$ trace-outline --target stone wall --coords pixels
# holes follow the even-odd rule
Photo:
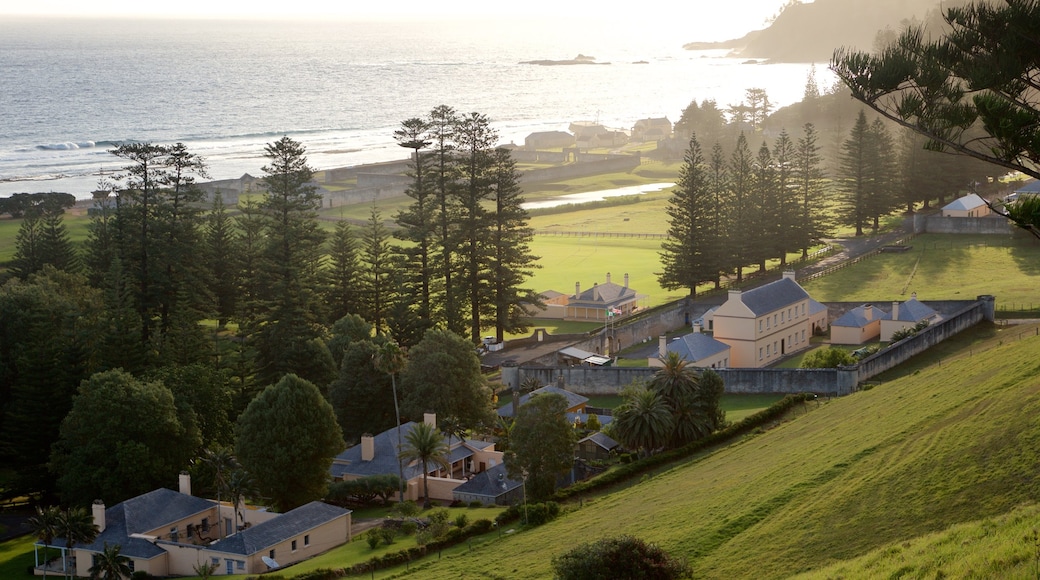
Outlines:
[[[834,395],[846,395],[855,391],[858,384],[894,367],[944,340],[985,320],[993,321],[995,317],[995,299],[991,296],[982,296],[957,311],[944,314],[945,319],[865,359],[856,365],[837,369],[721,369],[717,371],[723,379],[727,393],[788,393],[811,392]],[[534,377],[544,384],[565,385],[568,390],[587,395],[616,395],[623,388],[636,380],[649,380],[657,369],[651,368],[578,366],[503,366],[501,380],[508,387],[517,387],[525,378]],[[599,337],[594,337],[574,345],[587,351]],[[952,307],[961,301],[929,302],[932,307]],[[664,309],[660,321],[681,311],[676,309]]]
[[[556,181],[614,172],[620,172],[629,171],[638,167],[641,162],[640,157],[635,155],[595,156],[581,155],[577,163],[556,167],[529,170],[521,173],[520,183],[535,182]]]
[[[1008,219],[998,216],[991,216],[974,218],[944,217],[939,214],[926,215],[917,214],[913,215],[913,229],[916,234],[926,233],[947,234],[976,234],[1009,235],[1013,232],[1011,223]]]

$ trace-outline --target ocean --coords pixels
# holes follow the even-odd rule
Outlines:
[[[571,121],[596,120],[612,128],[628,129],[640,118],[665,116],[675,122],[689,101],[713,98],[722,106],[741,102],[746,88],[763,87],[776,107],[800,101],[810,64],[756,64],[725,56],[723,51],[685,51],[682,44],[699,38],[551,22],[526,27],[513,22],[404,23],[327,21],[323,22],[119,20],[5,18],[0,25],[0,196],[17,192],[62,191],[83,199],[120,165],[107,149],[126,142],[183,143],[206,159],[212,180],[261,174],[263,145],[286,135],[305,144],[312,167],[322,169],[404,158],[392,135],[402,120],[423,115],[439,104],[489,115],[503,143],[520,143],[532,131],[565,130]],[[520,61],[572,59],[580,53],[610,65],[537,66]],[[831,83],[825,62],[816,65],[819,86]]]

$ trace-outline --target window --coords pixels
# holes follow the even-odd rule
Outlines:
[[[763,358],[763,350],[760,346],[759,351],[759,360],[762,360]]]
[[[309,535],[305,535],[304,538],[304,546],[306,547],[310,545],[310,542]]]
[[[782,311],[780,314],[780,322],[782,323],[785,321],[784,314]]]
[[[210,518],[206,517],[202,519],[201,528],[203,532],[208,532],[209,530],[209,519]]]
[[[216,557],[212,557],[211,560],[212,564],[219,567],[220,559]]]
[[[763,330],[763,324],[762,320],[759,320],[759,332],[762,332]]]
[[[245,561],[236,561],[236,566],[238,570],[245,570]]]
[[[777,323],[778,314],[774,314],[773,320],[773,324],[776,325]]]
[[[295,552],[297,549],[297,540],[292,540],[291,545],[291,551]]]
[[[271,560],[275,559],[275,550],[273,549],[271,549],[268,555]]]
[[[770,355],[770,346],[767,344],[765,348],[765,353],[767,357]]]

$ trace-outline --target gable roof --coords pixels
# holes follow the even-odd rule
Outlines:
[[[889,318],[888,314],[876,307],[868,304],[856,307],[846,313],[831,323],[832,327],[836,326],[840,327],[863,328],[873,322],[884,319]]]
[[[534,390],[527,394],[521,396],[519,400],[519,406],[521,406],[529,401],[532,397],[543,394],[558,394],[564,397],[567,401],[567,409],[571,409],[588,402],[588,398],[566,390],[551,386],[546,386]],[[497,409],[500,417],[512,417],[512,405],[511,403]]]
[[[1040,180],[1031,180],[1023,185],[1014,191],[1017,193],[1040,193]]]
[[[398,473],[397,431],[395,426],[373,437],[374,453],[373,459],[366,461],[362,460],[362,444],[357,444],[336,455],[330,468],[331,475],[335,478],[340,478],[345,475],[364,476]],[[405,463],[402,467],[405,480],[421,475],[421,470],[418,466]],[[400,437],[402,444],[418,423],[410,421],[400,426],[401,433]]]
[[[272,546],[351,513],[351,510],[333,506],[316,500],[272,519],[252,526],[236,534],[207,546],[209,550],[245,555],[251,555],[268,549]]]
[[[611,282],[606,282],[602,284],[596,284],[591,288],[587,289],[579,294],[570,296],[570,305],[578,303],[594,305],[602,307],[636,300],[638,298],[634,289]]]
[[[495,498],[518,488],[523,484],[523,480],[515,480],[508,477],[506,465],[502,462],[476,475],[454,489],[453,493],[474,495]]]
[[[677,338],[667,344],[667,351],[676,353],[691,364],[713,355],[729,350],[730,346],[705,334],[697,332],[693,332]]]
[[[809,298],[807,293],[795,280],[788,278],[784,278],[740,294],[741,300],[752,312],[756,317],[764,315]]]
[[[974,193],[971,193],[955,200],[943,207],[942,210],[959,211],[965,211],[977,208],[985,205],[985,201],[978,195]]]
[[[120,545],[122,554],[132,558],[151,559],[165,552],[147,539],[132,536],[136,534],[146,534],[174,523],[212,509],[217,505],[213,501],[184,494],[164,488],[160,488],[117,504],[105,511],[105,530],[98,535],[94,542],[77,547],[87,551],[102,552],[106,543]]]
[[[808,311],[809,315],[814,315],[828,310],[827,306],[811,298],[810,297]]]
[[[576,442],[579,444],[586,441],[590,441],[603,449],[608,451],[617,447],[621,444],[601,432],[596,432]]]
[[[897,317],[893,320],[908,322],[918,322],[936,315],[937,311],[919,301],[914,296],[910,299],[898,305]],[[889,315],[890,320],[892,315]]]

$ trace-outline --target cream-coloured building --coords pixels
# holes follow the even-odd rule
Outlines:
[[[830,323],[831,344],[856,345],[861,344],[880,337],[882,321],[889,315],[873,305],[867,304],[852,309]]]
[[[335,457],[329,471],[334,480],[348,481],[374,475],[392,474],[397,475],[400,469],[406,482],[405,500],[420,500],[423,494],[423,472],[421,463],[414,461],[398,466],[398,441],[397,428],[393,427],[375,436],[365,434],[358,445],[352,446]],[[452,502],[454,489],[466,482],[469,477],[482,472],[503,462],[503,453],[495,450],[494,442],[453,438],[450,442],[449,461],[451,467],[448,471],[434,464],[428,464],[428,479],[430,499]],[[401,442],[405,441],[417,423],[411,421],[401,425]],[[436,414],[426,413],[423,422],[437,428]]]
[[[648,367],[664,367],[663,359],[669,352],[676,352],[689,366],[696,367],[718,369],[730,367],[730,346],[702,332],[699,324],[695,324],[693,332],[668,341],[665,335],[659,336],[659,343],[658,356],[648,358]]]
[[[243,574],[258,574],[307,559],[350,541],[351,535],[351,511],[319,502],[312,502],[283,514],[238,506],[237,529],[234,510],[231,505],[191,495],[189,475],[182,473],[179,492],[163,488],[132,498],[108,508],[98,499],[92,507],[93,519],[100,533],[91,544],[74,545],[67,559],[63,540],[54,540],[52,549],[60,549],[62,556],[50,563],[39,562],[39,551],[34,574],[43,575],[45,565],[49,574],[68,569],[76,576],[88,577],[95,558],[108,546],[120,545],[120,554],[127,557],[132,570],[156,576],[196,576],[195,567],[204,564],[215,565],[214,575]]]
[[[884,342],[891,342],[894,333],[907,328],[911,328],[924,321],[933,324],[941,320],[941,316],[933,309],[917,300],[916,293],[913,293],[910,299],[902,303],[893,302],[891,314],[887,315],[881,322],[880,329],[880,340]]]
[[[714,338],[730,347],[729,368],[761,368],[778,361],[785,356],[808,348],[815,330],[826,328],[826,308],[814,301],[796,281],[794,272],[784,272],[783,277],[779,280],[748,291],[730,290],[727,301],[716,310],[713,317]]]
[[[596,284],[582,292],[580,283],[575,283],[575,294],[568,298],[566,309],[566,319],[573,320],[588,320],[605,322],[614,316],[624,316],[632,313],[638,306],[638,301],[647,296],[638,294],[635,290],[629,287],[629,274],[624,274],[624,285],[619,285],[611,281],[611,275],[608,271],[604,284]]]
[[[983,217],[992,214],[990,209],[979,195],[972,193],[955,200],[942,208],[942,217]]]

